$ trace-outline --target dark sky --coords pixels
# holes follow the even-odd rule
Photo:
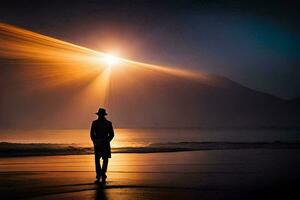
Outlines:
[[[266,92],[285,98],[292,98],[300,96],[300,72],[299,65],[300,61],[299,16],[296,3],[289,1],[251,1],[247,3],[239,1],[203,1],[91,1],[87,0],[79,1],[72,0],[48,1],[1,1],[0,12],[0,21],[23,27],[38,32],[101,51],[117,52],[124,57],[155,64],[160,64],[200,70],[224,76],[251,88]]]

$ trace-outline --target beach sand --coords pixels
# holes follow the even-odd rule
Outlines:
[[[210,199],[289,199],[300,199],[297,191],[300,187],[300,150],[288,150],[252,149],[247,150],[220,150],[185,152],[134,154],[113,154],[109,164],[108,179],[106,184],[94,184],[95,176],[93,155],[51,156],[21,157],[0,158],[0,187],[1,199],[30,199],[43,200],[78,199],[85,200],[106,199],[110,200],[120,199],[124,200],[129,199]]]

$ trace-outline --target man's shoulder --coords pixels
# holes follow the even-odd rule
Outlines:
[[[97,119],[93,121],[92,124],[98,124],[96,123],[104,124],[102,123],[112,124],[112,122],[106,119],[102,120],[100,120]]]
[[[97,119],[93,121],[92,122],[92,123],[103,122],[104,121],[105,122],[112,123],[112,122],[106,119],[102,120],[104,119],[101,120]]]
[[[112,124],[112,122],[106,119],[106,121],[108,124]]]

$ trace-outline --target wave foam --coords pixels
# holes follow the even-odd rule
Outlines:
[[[256,149],[260,148],[267,149],[300,149],[300,142],[281,142],[277,141],[277,142],[215,142],[189,142],[167,143],[154,143],[147,146],[141,147],[123,147],[113,148],[112,151],[114,153],[148,153],[171,152],[188,151],[211,150],[250,149]],[[93,154],[93,147],[83,147],[76,145],[57,144],[39,143],[26,144],[24,143],[16,143],[0,142],[0,157],[19,156],[29,156],[52,155],[74,155]]]

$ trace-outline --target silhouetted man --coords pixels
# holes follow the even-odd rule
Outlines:
[[[107,177],[106,174],[108,163],[108,159],[111,158],[111,152],[110,141],[113,139],[114,135],[114,131],[112,125],[112,123],[105,118],[105,115],[107,115],[106,110],[100,107],[97,113],[94,113],[98,115],[98,119],[92,122],[90,133],[91,140],[93,141],[94,147],[95,158],[96,176],[96,182],[99,182],[101,177],[102,178],[102,182],[105,182]],[[100,158],[102,158],[103,162],[102,165],[102,169],[100,163]]]

